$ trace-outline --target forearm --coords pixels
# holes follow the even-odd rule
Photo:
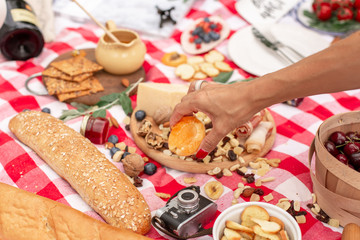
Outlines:
[[[360,88],[360,31],[345,39],[340,41],[326,49],[286,68],[266,75],[253,81],[249,86],[256,94],[253,99],[254,105],[259,109],[294,98],[318,94],[336,92],[353,89]]]

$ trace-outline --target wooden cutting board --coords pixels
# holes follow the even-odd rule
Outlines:
[[[163,165],[170,168],[186,172],[193,173],[206,173],[216,167],[220,167],[221,169],[228,168],[240,162],[233,162],[229,161],[221,162],[213,162],[206,164],[201,162],[191,161],[191,162],[183,160],[177,157],[165,155],[162,152],[148,147],[147,143],[145,142],[145,138],[138,136],[136,132],[140,125],[140,122],[137,121],[135,117],[135,113],[137,110],[135,109],[131,117],[130,126],[130,130],[134,140],[137,146],[149,157]],[[265,119],[272,122],[274,126],[272,130],[271,134],[267,139],[263,148],[262,151],[256,154],[247,154],[241,155],[246,162],[241,166],[248,166],[249,163],[259,157],[266,155],[271,149],[275,141],[276,133],[276,127],[274,120],[272,116],[268,110],[266,110]]]
[[[126,89],[121,83],[122,78],[127,78],[131,84],[136,82],[142,77],[144,82],[146,77],[144,68],[142,67],[136,71],[130,74],[122,75],[114,75],[109,73],[104,70],[102,70],[94,74],[94,75],[100,82],[104,86],[104,91],[89,95],[70,99],[65,101],[66,103],[75,102],[82,103],[88,105],[94,105],[99,101],[102,96],[107,95],[113,93],[118,93],[123,91]],[[95,53],[95,49],[94,48],[90,49],[83,49],[86,53],[86,58],[92,61],[96,62]],[[52,62],[54,62],[71,58],[72,51],[69,51],[55,58]],[[130,96],[136,93],[137,89],[135,88],[130,94]],[[49,67],[51,63],[47,66]]]

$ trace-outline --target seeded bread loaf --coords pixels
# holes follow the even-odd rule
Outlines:
[[[55,171],[70,184],[91,207],[110,225],[124,229],[128,229],[140,234],[144,234],[149,231],[151,218],[149,207],[141,194],[122,172],[113,165],[90,141],[58,119],[49,114],[37,111],[27,111],[20,113],[9,121],[9,128],[19,140],[31,148]]]
[[[144,240],[151,239],[128,230],[116,228],[105,223],[92,218],[81,212],[63,204],[37,195],[11,186],[0,182],[0,239],[13,240],[79,240],[87,239],[96,240]]]

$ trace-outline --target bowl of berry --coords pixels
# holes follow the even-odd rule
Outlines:
[[[182,34],[180,39],[182,48],[186,53],[194,55],[204,53],[214,48],[227,38],[231,30],[225,20],[218,16],[208,16],[210,17],[199,18],[192,22]]]
[[[316,134],[309,153],[309,157],[310,163],[313,158],[313,154],[315,151],[315,174],[311,173],[314,193],[317,195],[319,205],[330,217],[339,219],[342,226],[353,221],[360,225],[360,111],[354,111],[335,115],[325,120],[320,126]]]

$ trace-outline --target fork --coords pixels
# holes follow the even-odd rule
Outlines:
[[[277,39],[269,29],[261,33],[266,37],[267,39],[273,43],[275,47],[279,48],[286,49],[290,50],[293,54],[294,55],[296,55],[297,59],[300,60],[306,57],[292,47],[288,45],[284,44]],[[291,60],[293,64],[296,61]]]

